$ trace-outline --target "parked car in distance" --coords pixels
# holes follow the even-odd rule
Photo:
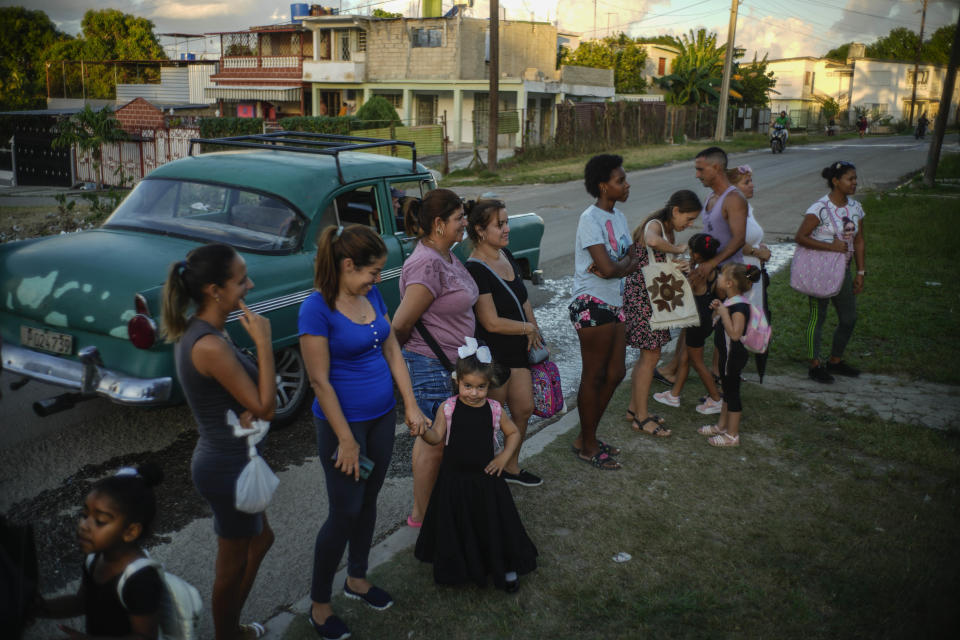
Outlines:
[[[230,244],[243,254],[255,287],[245,298],[250,308],[270,319],[276,358],[278,401],[275,424],[290,422],[312,396],[298,344],[297,317],[300,302],[312,292],[315,239],[326,225],[366,224],[380,233],[389,251],[379,287],[392,314],[399,302],[398,282],[404,258],[412,252],[416,240],[406,235],[392,196],[421,197],[437,186],[430,170],[418,163],[412,143],[289,132],[278,133],[192,142],[217,145],[228,150],[189,156],[160,166],[140,182],[99,229],[0,245],[0,359],[3,369],[28,380],[35,379],[67,388],[68,392],[34,404],[40,416],[67,409],[83,399],[102,396],[120,404],[150,406],[179,402],[182,397],[176,379],[172,348],[158,337],[162,288],[169,265],[200,245],[214,241]],[[511,217],[510,249],[520,263],[525,277],[537,279],[543,220],[532,212]],[[254,348],[234,313],[228,318],[226,330],[241,348]],[[408,146],[412,159],[373,154],[362,150],[392,149]],[[458,248],[461,259],[469,252]]]

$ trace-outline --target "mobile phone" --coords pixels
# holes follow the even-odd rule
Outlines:
[[[359,456],[359,465],[360,469],[359,474],[360,479],[365,480],[369,477],[373,470],[375,463],[370,459],[361,453]],[[330,459],[335,462],[337,461],[339,450],[339,446],[334,452]]]

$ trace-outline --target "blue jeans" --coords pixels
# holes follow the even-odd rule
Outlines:
[[[314,602],[330,603],[332,582],[344,550],[349,544],[347,573],[350,577],[365,578],[376,518],[377,497],[385,478],[393,448],[396,425],[396,412],[395,407],[377,419],[349,423],[362,454],[371,459],[375,465],[368,479],[358,481],[335,468],[331,457],[339,445],[338,439],[327,421],[314,417],[317,436],[319,458],[324,472],[329,506],[328,517],[316,537],[311,597]]]
[[[452,378],[443,365],[438,359],[421,355],[407,350],[401,350],[410,375],[413,391],[418,406],[427,417],[434,418],[441,403],[453,394]]]

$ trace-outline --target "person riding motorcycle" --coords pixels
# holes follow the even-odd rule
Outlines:
[[[930,122],[926,115],[926,112],[923,112],[920,116],[917,122],[917,126],[915,132],[915,139],[924,139],[928,127]]]
[[[785,111],[781,111],[779,116],[774,121],[770,134],[770,139],[781,138],[782,142],[780,149],[782,150],[786,145],[789,133],[790,120]]]

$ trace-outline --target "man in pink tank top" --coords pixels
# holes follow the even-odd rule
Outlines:
[[[706,201],[701,217],[705,231],[720,240],[720,248],[713,259],[702,264],[708,274],[714,268],[728,262],[743,262],[742,249],[745,239],[748,209],[746,200],[729,181],[726,174],[727,155],[720,147],[710,147],[698,153],[695,160],[696,176],[704,186],[712,190],[712,194]]]

